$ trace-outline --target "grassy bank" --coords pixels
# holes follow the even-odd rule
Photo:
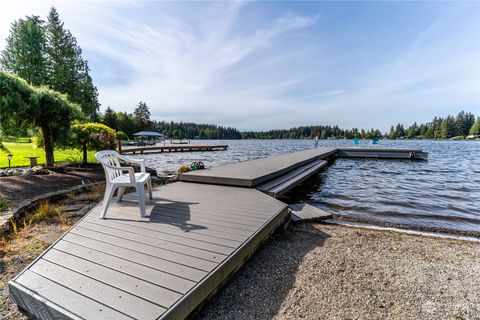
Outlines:
[[[34,143],[15,143],[3,142],[4,149],[0,149],[0,168],[8,167],[8,160],[6,156],[7,152],[13,154],[11,165],[12,167],[29,166],[30,162],[26,157],[36,156],[40,157],[37,160],[39,164],[45,164],[45,151],[41,148],[35,148]],[[73,161],[80,162],[82,158],[81,150],[71,149],[55,149],[55,162],[71,162]],[[88,162],[96,162],[94,156],[94,152],[88,152]]]

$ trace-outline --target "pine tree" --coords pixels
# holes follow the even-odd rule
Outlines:
[[[407,133],[406,135],[408,139],[411,139],[415,137],[417,132],[417,124],[415,121],[414,124],[408,128]]]
[[[108,106],[105,111],[104,115],[103,116],[102,123],[108,126],[109,127],[114,129],[118,131],[119,130],[118,125],[116,113],[114,111],[110,106]]]
[[[134,110],[133,116],[138,130],[143,130],[150,129],[150,118],[151,114],[147,105],[145,102],[140,101],[138,105]]]
[[[47,40],[47,45],[46,50],[47,82],[50,88],[66,94],[74,101],[78,103],[77,90],[77,74],[75,48],[74,38],[69,31],[64,29],[56,9],[52,7],[49,13],[45,30],[45,36]]]
[[[443,120],[441,128],[441,138],[443,139],[447,139],[452,137],[455,136],[456,132],[455,125],[455,118],[452,116],[448,116],[447,118]]]
[[[10,30],[10,34],[6,40],[7,43],[5,49],[1,52],[0,64],[3,70],[15,74],[24,79],[30,84],[39,85],[45,84],[46,77],[45,56],[46,41],[43,29],[43,21],[37,16],[31,16],[13,22]]]
[[[98,117],[99,104],[98,99],[98,90],[93,84],[92,80],[89,74],[89,69],[87,61],[83,59],[81,49],[78,45],[75,37],[71,34],[69,30],[65,29],[63,24],[56,9],[52,7],[49,12],[47,24],[45,28],[45,32],[47,41],[46,57],[47,73],[47,83],[52,88],[68,95],[72,101],[78,103],[81,107],[83,112],[92,120],[97,121]]]
[[[83,61],[83,68],[80,69],[80,73],[79,92],[81,102],[78,102],[81,104],[83,112],[88,116],[94,121],[98,121],[98,113],[100,106],[98,99],[98,89],[93,83],[92,79],[89,73],[90,71],[87,61]]]

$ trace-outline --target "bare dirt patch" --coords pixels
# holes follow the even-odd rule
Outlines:
[[[51,192],[63,190],[80,185],[95,182],[104,181],[104,172],[101,166],[97,164],[90,164],[85,168],[60,167],[60,171],[52,174],[44,175],[18,176],[14,176],[0,177],[0,193],[9,200],[11,207],[16,207],[21,201]]]

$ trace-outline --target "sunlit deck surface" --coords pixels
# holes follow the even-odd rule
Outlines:
[[[260,184],[279,177],[312,161],[329,157],[337,152],[337,148],[317,148],[303,151],[247,161],[216,167],[209,170],[203,170],[180,174],[178,178],[182,181],[218,184],[245,187],[254,187]]]
[[[154,199],[147,203],[147,217],[141,219],[134,193],[125,196],[124,201],[112,204],[105,220],[98,219],[100,206],[96,207],[13,280],[9,283],[12,298],[24,311],[40,319],[177,319],[185,317],[217,290],[222,283],[240,266],[269,235],[289,217],[287,206],[255,189],[178,182],[154,189]]]

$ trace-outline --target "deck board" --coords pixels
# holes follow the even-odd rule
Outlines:
[[[100,251],[85,247],[65,241],[59,241],[53,250],[60,251],[80,258],[87,261],[90,261],[117,271],[123,272],[135,277],[161,286],[174,292],[185,293],[192,288],[195,283],[195,281],[190,280],[164,272],[142,264]]]
[[[112,204],[107,213],[107,219],[99,219],[100,205],[93,209],[66,234],[13,280],[9,283],[14,301],[29,312],[41,319],[57,318],[62,319],[173,319],[185,317],[218,288],[230,274],[239,268],[264,239],[288,218],[288,209],[286,205],[254,189],[178,182],[154,189],[154,199],[147,203],[147,217],[141,218],[135,198],[129,193],[122,202]]]

